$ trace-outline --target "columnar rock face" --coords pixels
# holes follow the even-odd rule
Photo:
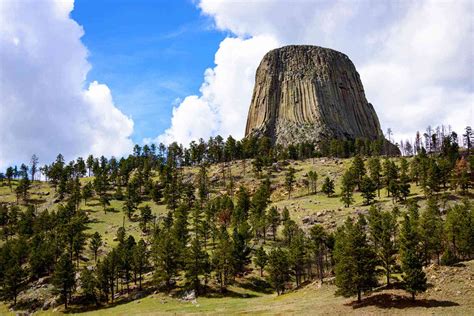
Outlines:
[[[346,55],[331,49],[314,46],[285,46],[271,51],[264,56],[257,70],[253,95],[248,115],[245,135],[269,136],[274,143],[285,145],[307,141],[316,143],[324,139],[348,139],[363,138],[376,139],[383,136],[378,119],[373,107],[366,99],[363,86],[354,65]]]

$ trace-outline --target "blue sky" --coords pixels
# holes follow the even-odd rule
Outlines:
[[[220,43],[225,36],[225,32],[216,30],[210,18],[202,15],[200,11],[192,1],[163,1],[139,0],[135,1],[89,0],[77,0],[71,15],[84,29],[85,33],[82,39],[90,54],[88,59],[92,68],[87,77],[89,81],[96,80],[107,84],[112,91],[115,105],[123,112],[133,118],[135,124],[132,139],[137,143],[141,143],[144,138],[154,138],[169,127],[173,106],[178,98],[182,99],[188,95],[198,93],[205,69],[213,66],[215,53]]]

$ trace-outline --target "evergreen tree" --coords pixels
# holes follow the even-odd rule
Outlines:
[[[276,248],[271,250],[268,256],[268,267],[267,269],[269,282],[270,282],[276,291],[278,295],[282,294],[284,291],[286,282],[288,282],[290,278],[290,273],[289,266],[288,253],[280,248]]]
[[[358,188],[360,191],[360,187],[362,179],[366,172],[363,160],[361,156],[357,155],[358,156],[355,156],[352,162],[350,169],[352,169],[353,176],[353,180],[355,184]]]
[[[70,297],[72,293],[73,288],[75,284],[75,273],[74,266],[70,258],[67,254],[63,254],[58,261],[55,267],[53,278],[53,283],[56,289],[61,295],[64,300],[65,304],[65,309],[67,310]]]
[[[251,231],[250,226],[246,223],[242,223],[239,227],[235,227],[233,231],[232,240],[233,270],[234,274],[244,274],[246,267],[251,261],[250,256],[251,250],[249,246],[249,242],[251,238]]]
[[[296,282],[296,286],[299,287],[301,283],[301,279],[306,265],[305,258],[306,260],[307,247],[304,233],[299,227],[296,231],[294,236],[291,241],[289,249],[289,255],[288,255],[290,266],[293,271],[295,278]]]
[[[290,219],[287,220],[283,222],[283,234],[286,245],[290,246],[293,238],[295,235],[298,229],[298,226],[294,220]]]
[[[368,168],[371,180],[375,183],[376,187],[377,187],[378,197],[380,197],[381,179],[382,178],[381,171],[382,169],[379,157],[370,157],[368,161]]]
[[[264,181],[259,187],[253,196],[252,196],[250,213],[250,222],[255,233],[255,237],[263,236],[265,241],[268,224],[266,221],[267,219],[265,211],[269,203],[270,193],[268,186]]]
[[[310,241],[312,244],[311,248],[314,252],[315,259],[318,270],[318,274],[321,281],[323,280],[324,276],[324,261],[323,259],[325,254],[326,246],[325,244],[328,238],[326,233],[321,225],[313,225],[310,230]]]
[[[195,236],[191,241],[190,246],[188,249],[187,254],[185,265],[185,272],[186,282],[188,286],[194,290],[197,296],[200,292],[200,287],[201,285],[200,276],[206,274],[207,271],[210,264],[209,256],[203,247],[199,239]]]
[[[279,224],[280,226],[281,220],[280,215],[276,206],[274,206],[270,208],[267,215],[267,221],[269,224],[270,225],[274,242],[276,239],[277,231]]]
[[[92,236],[90,242],[89,247],[92,252],[93,252],[94,256],[94,261],[97,262],[97,254],[99,249],[102,245],[102,240],[101,236],[99,232],[95,232]]]
[[[364,220],[361,216],[355,224],[352,219],[348,218],[343,226],[338,229],[336,237],[335,252],[335,260],[336,264],[335,269],[336,276],[337,294],[347,297],[356,295],[360,303],[362,292],[369,290],[377,285],[375,266],[376,266],[376,258],[371,246],[368,244],[366,234],[364,230]]]
[[[82,197],[84,200],[85,205],[89,199],[93,197],[93,187],[91,182],[90,182],[83,186],[82,191]]]
[[[332,180],[328,177],[326,177],[323,183],[321,191],[326,194],[329,198],[335,191],[334,190],[335,187],[334,184],[334,180]]]
[[[142,277],[145,270],[148,266],[148,256],[145,241],[141,238],[138,243],[133,247],[132,254],[132,268],[134,275],[135,285],[138,278],[139,284],[139,290],[143,289],[142,288]]]
[[[17,297],[23,285],[23,281],[27,275],[25,270],[22,266],[21,249],[20,240],[16,241],[8,241],[0,250],[0,280],[2,287],[1,292],[6,299],[13,299],[13,305],[16,305],[17,301]]]
[[[353,191],[355,186],[354,181],[354,174],[352,171],[352,169],[348,169],[344,174],[342,178],[341,191],[341,200],[344,204],[345,207],[349,207],[353,202],[354,204]]]
[[[423,264],[422,257],[419,252],[419,237],[416,231],[416,226],[413,225],[413,217],[406,215],[402,226],[401,235],[401,250],[400,257],[402,265],[403,278],[405,289],[408,292],[412,295],[412,300],[415,300],[415,296],[417,293],[426,291],[427,287],[427,281],[426,276],[422,269]]]
[[[98,299],[97,290],[99,286],[98,281],[93,271],[90,270],[86,267],[84,267],[80,275],[80,281],[83,294],[85,297],[86,301],[92,301],[96,304],[98,303]]]
[[[124,204],[122,208],[123,212],[124,212],[129,220],[131,220],[134,213],[136,209],[136,206],[132,199],[127,199]]]
[[[464,195],[468,193],[469,185],[468,166],[466,161],[463,157],[456,162],[454,170],[454,177],[452,182],[452,186],[456,191],[459,187],[462,195]]]
[[[397,253],[396,235],[397,233],[397,218],[393,212],[383,211],[378,206],[372,206],[369,210],[368,223],[370,238],[373,244],[374,249],[381,266],[382,266],[385,271],[387,285],[390,285],[390,279],[391,273],[395,264],[395,257]]]
[[[288,197],[290,200],[291,196],[291,192],[292,192],[295,181],[295,169],[291,167],[290,166],[286,174],[285,175],[285,186],[288,192]]]
[[[288,208],[286,206],[283,208],[281,220],[283,224],[284,224],[290,220],[290,216]]]
[[[26,274],[23,268],[18,264],[14,264],[6,268],[5,275],[3,282],[4,284],[3,289],[5,293],[7,298],[13,298],[13,305],[16,305],[17,301],[17,296],[21,287],[24,278]]]
[[[425,264],[429,263],[434,255],[437,259],[438,265],[440,262],[440,256],[443,249],[443,222],[439,208],[435,199],[429,199],[425,211],[421,214],[419,227],[420,229],[420,235],[423,251],[424,256],[423,256]]]
[[[31,180],[33,183],[35,179],[35,175],[38,170],[38,164],[39,160],[35,153],[31,158],[31,165],[30,169],[31,175]]]
[[[147,233],[149,230],[148,224],[153,220],[153,215],[150,206],[146,205],[140,208],[140,226],[143,232]]]
[[[314,172],[312,170],[308,172],[307,175],[309,181],[310,189],[311,187],[311,192],[315,194],[317,193],[317,183],[318,175],[315,170]]]
[[[178,248],[178,244],[171,232],[167,230],[163,230],[154,240],[154,260],[155,270],[154,277],[157,282],[164,282],[168,291],[171,290],[174,278],[178,275],[178,266],[180,258],[180,248]]]
[[[110,200],[107,194],[102,194],[99,199],[100,203],[102,205],[105,215],[107,212],[107,206],[110,206]]]
[[[470,258],[474,252],[474,216],[469,201],[465,200],[462,204],[455,205],[449,208],[446,216],[445,229],[447,242],[448,243],[457,259]]]
[[[232,214],[232,222],[234,226],[236,226],[245,221],[248,219],[248,215],[251,205],[250,195],[247,189],[243,186],[241,186],[237,192],[236,203],[236,205]]]
[[[229,283],[234,272],[233,249],[233,244],[231,238],[223,226],[219,234],[219,236],[217,244],[212,254],[212,266],[219,284],[221,292],[225,291],[227,286]]]
[[[369,177],[365,176],[361,179],[360,188],[361,194],[364,199],[364,204],[366,205],[370,205],[373,201],[376,195],[376,189],[377,189],[376,185]]]
[[[17,188],[16,186],[15,191],[17,199],[17,205],[20,198],[23,199],[24,202],[26,202],[29,196],[30,182],[30,181],[27,177],[23,177],[18,183]]]
[[[260,276],[263,277],[263,270],[267,264],[268,262],[268,256],[262,246],[255,251],[254,264],[258,267],[260,268]]]

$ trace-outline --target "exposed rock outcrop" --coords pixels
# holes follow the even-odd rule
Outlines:
[[[314,46],[299,45],[284,47],[270,51],[264,57],[257,70],[253,95],[248,115],[245,135],[268,136],[275,143],[285,145],[304,141],[317,142],[323,139],[346,139],[367,138],[372,140],[383,137],[378,118],[373,107],[366,99],[363,86],[354,65],[346,55],[331,49]]]

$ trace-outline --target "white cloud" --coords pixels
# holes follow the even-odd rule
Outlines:
[[[404,17],[396,24],[379,33],[379,52],[373,56],[371,61],[359,68],[366,89],[366,93],[379,108],[379,116],[386,127],[391,127],[395,130],[397,139],[412,139],[417,128],[422,130],[429,125],[451,125],[460,133],[465,126],[473,123],[472,110],[474,103],[473,78],[474,46],[472,11],[472,2],[416,2],[408,9]]]
[[[119,155],[129,152],[132,146],[130,136],[133,131],[133,121],[116,108],[113,102],[110,90],[106,85],[92,82],[88,87],[84,87],[87,74],[91,67],[87,60],[88,51],[81,41],[84,31],[69,15],[74,5],[73,1],[58,0],[50,1],[11,1],[5,0],[0,3],[0,168],[4,168],[9,164],[27,162],[33,153],[37,154],[43,162],[50,162],[60,151],[68,160],[91,153],[95,155]]]
[[[157,138],[157,142],[168,143],[176,141],[187,145],[191,140],[204,139],[220,133],[223,137],[230,135],[241,137],[243,133],[242,127],[246,121],[246,115],[241,115],[248,110],[248,103],[251,97],[256,68],[260,60],[268,50],[277,46],[277,41],[271,37],[257,36],[249,39],[235,38],[227,38],[221,42],[220,46],[215,56],[215,68],[205,70],[204,81],[200,89],[201,95],[187,96],[178,106],[173,108],[173,115],[170,128]]]
[[[375,107],[384,130],[391,126],[397,141],[401,138],[412,137],[417,129],[423,129],[428,125],[449,124],[459,131],[467,124],[472,124],[473,93],[474,79],[472,68],[474,50],[472,1],[441,1],[391,2],[369,1],[233,1],[201,0],[198,5],[204,14],[213,17],[216,28],[234,34],[224,40],[216,53],[214,68],[206,70],[200,96],[194,96],[195,106],[189,101],[174,108],[171,127],[156,140],[163,141],[176,140],[185,143],[192,139],[218,134],[225,136],[230,133],[237,138],[243,136],[248,108],[250,103],[255,71],[262,56],[270,49],[289,44],[310,44],[334,48],[347,54],[356,65],[361,74],[367,98]],[[210,129],[186,124],[188,110],[193,115],[211,113],[208,118]],[[185,128],[187,133],[178,133]]]

